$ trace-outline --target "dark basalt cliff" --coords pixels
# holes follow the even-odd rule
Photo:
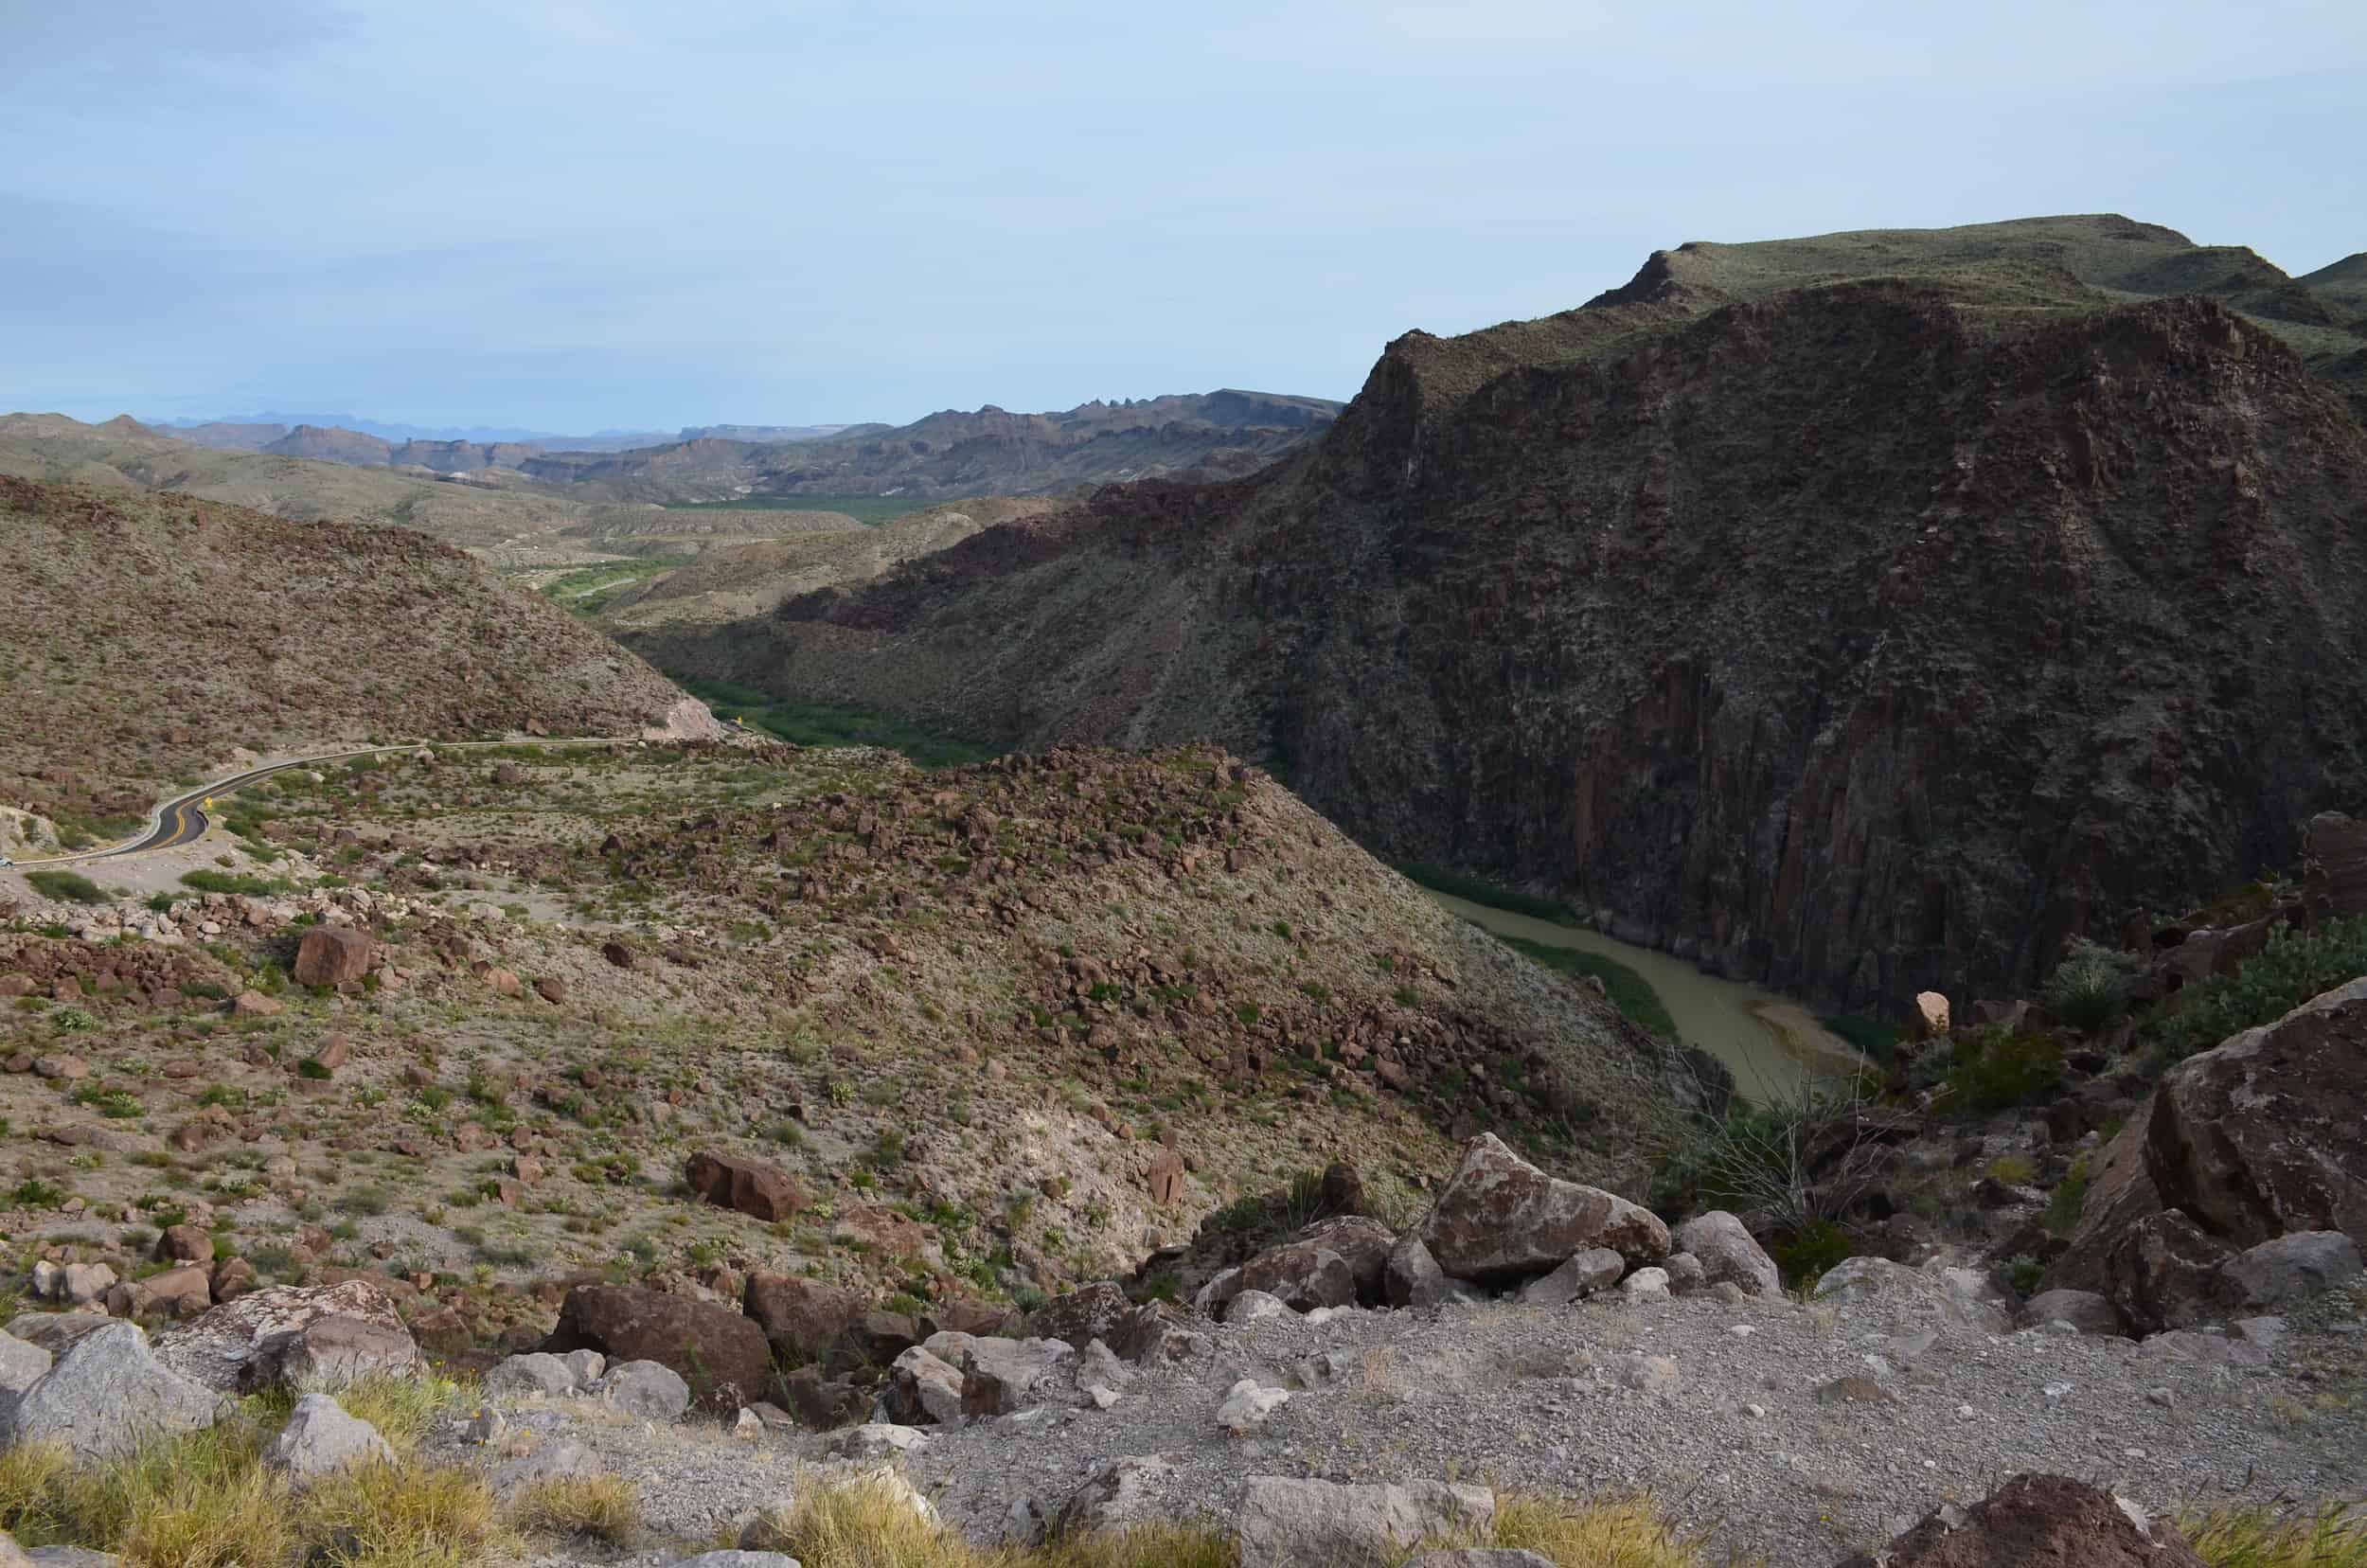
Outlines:
[[[2029,984],[2073,932],[2111,930],[2134,907],[2174,904],[2292,858],[2311,812],[2367,800],[2367,436],[2343,398],[2252,320],[2203,296],[2111,306],[2058,269],[1822,282],[1720,304],[1661,264],[1591,309],[1459,339],[1400,338],[1325,439],[1274,470],[1222,486],[1113,486],[1072,511],[983,533],[854,595],[811,595],[770,619],[647,647],[661,663],[1036,744],[1073,739],[1148,744],[1201,735],[1272,758],[1308,800],[1384,851],[1566,893],[1616,932],[1839,1006],[1888,1005],[1925,986],[1979,994]]]

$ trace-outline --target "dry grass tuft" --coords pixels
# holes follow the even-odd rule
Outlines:
[[[2226,1507],[2182,1516],[2178,1524],[2197,1552],[2216,1568],[2367,1568],[2367,1512],[2358,1507],[2328,1504],[2312,1516],[2284,1516],[2263,1507]]]
[[[120,1555],[140,1568],[259,1568],[293,1561],[299,1542],[284,1482],[260,1467],[249,1467],[229,1479],[190,1473],[173,1475],[138,1496],[120,1543]]]
[[[1696,1545],[1677,1539],[1672,1525],[1651,1500],[1642,1496],[1590,1502],[1525,1495],[1505,1495],[1499,1498],[1492,1545],[1534,1551],[1564,1568],[1697,1568],[1704,1560]]]
[[[812,1489],[774,1523],[766,1549],[788,1553],[808,1568],[991,1568],[995,1560],[932,1519],[917,1514],[896,1483],[867,1479],[841,1487]]]
[[[1208,1527],[1166,1523],[1138,1524],[1129,1529],[1063,1537],[1039,1551],[1012,1560],[1044,1568],[1237,1568],[1239,1553],[1230,1533]]]
[[[470,1568],[500,1553],[507,1544],[489,1488],[481,1478],[457,1469],[411,1464],[365,1466],[318,1484],[300,1498],[294,1514],[313,1568]]]
[[[636,1538],[643,1523],[638,1491],[631,1482],[613,1475],[557,1477],[535,1484],[525,1492],[511,1511],[512,1522],[522,1529],[545,1535],[601,1541],[615,1547],[626,1547]]]

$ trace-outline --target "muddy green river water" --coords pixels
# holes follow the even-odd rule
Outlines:
[[[1789,1096],[1810,1078],[1845,1073],[1859,1060],[1851,1046],[1825,1028],[1802,1005],[1756,987],[1714,977],[1669,954],[1628,945],[1593,931],[1566,926],[1433,892],[1428,895],[1440,906],[1488,930],[1541,944],[1582,951],[1613,958],[1639,973],[1657,992],[1684,1042],[1709,1052],[1733,1073],[1738,1092],[1753,1100]]]

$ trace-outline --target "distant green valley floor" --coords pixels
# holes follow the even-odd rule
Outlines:
[[[936,735],[897,719],[858,709],[783,702],[753,687],[692,677],[674,676],[681,686],[704,702],[726,722],[741,721],[793,744],[818,747],[862,745],[896,750],[923,769],[958,766],[1000,757],[1009,748],[964,741]]]
[[[804,495],[751,496],[729,501],[671,503],[665,508],[669,511],[752,510],[829,511],[843,513],[867,526],[878,526],[928,508],[955,503],[944,498],[870,495]]]

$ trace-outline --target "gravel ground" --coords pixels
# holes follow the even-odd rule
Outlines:
[[[1164,1512],[1223,1516],[1253,1473],[1361,1481],[1434,1477],[1576,1496],[1647,1488],[1717,1549],[1779,1564],[1822,1565],[1885,1540],[1943,1501],[1977,1499],[2010,1472],[2039,1469],[2108,1485],[2149,1506],[2367,1497],[2367,1408],[2357,1298],[2292,1322],[2264,1365],[2229,1364],[2230,1342],[2140,1344],[2038,1329],[1998,1334],[1960,1321],[1940,1297],[1905,1291],[1842,1304],[1617,1299],[1550,1310],[1503,1304],[1416,1312],[1344,1312],[1318,1324],[1290,1314],[1245,1326],[1209,1326],[1206,1350],[1187,1363],[1139,1371],[1108,1412],[1060,1387],[1037,1411],[936,1434],[906,1469],[952,1523],[994,1538],[1017,1497],[1056,1510],[1108,1458],[1161,1452],[1180,1460],[1161,1500]],[[653,1529],[703,1543],[737,1513],[792,1496],[797,1463],[821,1457],[821,1439],[799,1434],[735,1443],[711,1425],[664,1430],[611,1422],[565,1405],[520,1412],[521,1424],[578,1438],[640,1485]],[[1240,1377],[1294,1391],[1262,1434],[1237,1439],[1219,1433],[1213,1413]],[[1679,1368],[1674,1388],[1652,1394],[1628,1386],[1637,1356],[1665,1357]],[[1863,1403],[1819,1393],[1843,1376],[1865,1380]]]

